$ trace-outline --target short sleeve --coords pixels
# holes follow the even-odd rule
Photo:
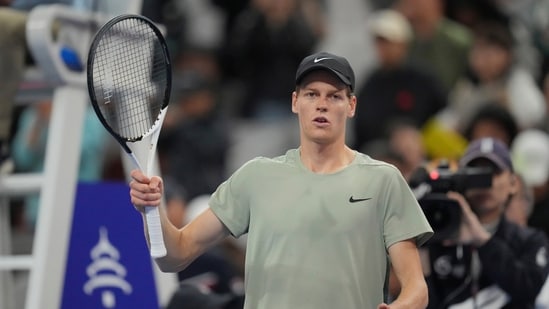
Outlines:
[[[234,237],[238,237],[243,234],[247,233],[250,220],[250,204],[246,181],[251,178],[249,174],[251,168],[251,164],[247,163],[238,170],[227,180],[218,187],[210,199],[209,204],[210,208],[228,229]]]
[[[384,236],[387,249],[393,244],[397,242],[409,239],[415,239],[418,246],[423,244],[433,235],[433,231],[410,188],[400,173],[395,169],[393,173],[389,176],[386,194],[386,202],[384,216]]]

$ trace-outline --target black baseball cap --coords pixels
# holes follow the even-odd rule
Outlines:
[[[345,84],[350,87],[351,91],[354,91],[355,87],[355,77],[354,72],[348,61],[343,57],[326,52],[319,52],[306,57],[302,61],[298,67],[296,74],[296,85],[299,85],[303,78],[312,71],[317,70],[325,70],[334,74]]]
[[[474,161],[478,159],[485,159],[491,162],[501,170],[508,170],[513,171],[513,166],[509,150],[507,146],[504,143],[497,139],[489,137],[490,138],[481,138],[474,141],[469,145],[459,162],[460,167],[469,166]]]

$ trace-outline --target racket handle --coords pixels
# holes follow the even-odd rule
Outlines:
[[[162,229],[159,211],[157,207],[147,206],[149,207],[145,207],[145,212],[148,232],[150,245],[151,256],[154,258],[158,258],[166,256],[167,252],[164,242],[163,238]]]

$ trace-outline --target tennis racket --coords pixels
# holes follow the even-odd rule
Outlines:
[[[88,54],[87,71],[87,84],[92,105],[99,119],[106,129],[119,143],[132,160],[136,167],[150,175],[152,171],[158,138],[168,105],[171,87],[171,64],[166,43],[159,29],[148,19],[139,15],[124,14],[113,18],[100,28],[93,40]],[[166,250],[163,239],[158,207],[148,206],[145,211],[151,254],[154,258],[165,256]],[[148,142],[149,147],[145,171],[128,143],[143,143]]]

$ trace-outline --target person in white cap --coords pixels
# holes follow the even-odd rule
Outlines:
[[[361,103],[357,105],[357,113],[354,124],[355,147],[360,150],[371,142],[387,138],[391,127],[405,121],[419,129],[433,116],[440,110],[446,106],[446,99],[442,84],[431,74],[422,68],[409,64],[407,60],[409,43],[413,36],[409,23],[403,15],[396,11],[388,9],[375,13],[369,23],[367,30],[373,37],[378,63],[376,67],[368,74],[364,83],[357,91],[357,99]]]
[[[399,309],[425,308],[428,299],[426,282],[423,276],[418,249],[432,234],[432,229],[403,176],[394,166],[373,159],[347,146],[345,140],[347,120],[354,116],[356,105],[354,72],[346,58],[329,53],[323,52],[305,57],[297,69],[294,91],[288,106],[298,117],[301,142],[299,148],[288,150],[285,155],[274,158],[259,157],[247,162],[214,192],[209,202],[209,208],[184,228],[176,229],[166,219],[161,208],[162,229],[168,252],[168,256],[155,260],[163,271],[177,271],[185,268],[200,254],[229,235],[238,237],[247,233],[245,280],[245,309],[291,308],[310,309],[358,308]],[[156,176],[148,177],[136,170],[132,171],[131,194],[132,203],[140,210],[147,205],[159,205],[162,197],[162,179]],[[398,297],[389,303],[386,292],[388,270],[391,265],[402,288]]]
[[[515,139],[511,147],[513,162],[516,167],[517,172],[523,176],[526,185],[532,188],[534,193],[534,205],[533,210],[528,219],[528,225],[542,229],[549,237],[549,140],[549,136],[546,132],[535,129],[531,129],[520,132]]]

